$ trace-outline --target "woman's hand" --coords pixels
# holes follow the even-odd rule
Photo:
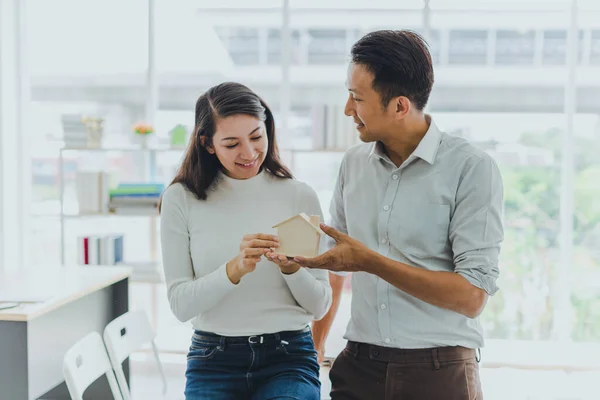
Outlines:
[[[281,254],[277,254],[274,250],[276,249],[272,249],[268,252],[265,255],[268,260],[273,262],[278,265],[281,271],[285,274],[292,274],[299,270],[300,265],[292,260],[287,258],[287,256]]]
[[[273,235],[258,233],[260,234],[250,234],[244,236],[240,245],[240,251],[237,257],[228,262],[226,268],[228,277],[232,283],[237,284],[241,279],[246,274],[254,271],[262,256],[279,246],[279,241],[277,237]]]

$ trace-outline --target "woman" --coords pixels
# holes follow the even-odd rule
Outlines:
[[[279,159],[273,115],[263,100],[245,86],[235,83],[223,83],[208,90],[196,103],[194,133],[180,169],[172,183],[163,194],[161,204],[161,238],[164,268],[170,305],[175,316],[182,322],[191,319],[195,330],[188,356],[185,394],[187,399],[261,399],[286,398],[307,400],[320,398],[319,368],[309,325],[312,320],[322,318],[330,307],[331,293],[326,270],[306,270],[276,253],[279,239],[271,233],[275,224],[301,212],[322,215],[316,192],[307,185],[295,180]]]

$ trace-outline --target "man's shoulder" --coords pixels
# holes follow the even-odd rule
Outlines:
[[[361,160],[367,160],[373,149],[374,143],[360,143],[350,147],[346,150],[344,155],[343,160],[350,160],[354,161]]]
[[[466,165],[471,165],[476,164],[482,161],[487,162],[493,162],[492,156],[481,148],[466,139],[444,133],[442,141],[446,148],[446,151],[454,161],[458,158],[463,160]]]

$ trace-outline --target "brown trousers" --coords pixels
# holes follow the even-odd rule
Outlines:
[[[475,350],[461,347],[444,347],[428,349],[398,349],[353,342],[348,342],[346,347],[335,360],[329,374],[332,385],[331,400],[482,400],[483,396],[479,377],[479,368]]]

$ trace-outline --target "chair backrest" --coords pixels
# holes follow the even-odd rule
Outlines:
[[[101,337],[97,332],[92,332],[87,335],[74,344],[66,353],[63,360],[63,373],[68,390],[70,395],[73,400],[82,400],[84,391],[95,381],[103,375],[106,375],[113,396],[115,400],[123,400],[111,364]]]
[[[104,329],[104,339],[110,360],[122,392],[124,400],[131,400],[131,395],[122,366],[123,361],[134,352],[142,348],[147,344],[151,345],[163,383],[163,394],[166,393],[167,385],[167,381],[160,360],[158,350],[154,341],[155,335],[145,312],[141,311],[130,311],[111,321]]]

